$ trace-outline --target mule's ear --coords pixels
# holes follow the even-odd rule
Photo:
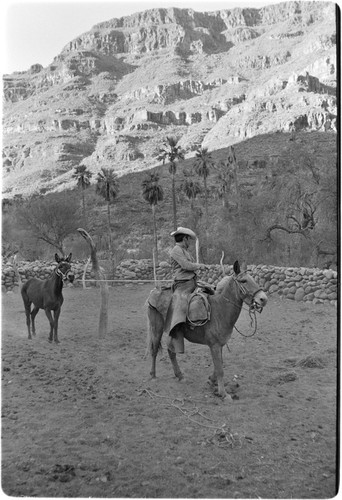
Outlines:
[[[61,259],[60,258],[56,252],[55,257],[55,259],[57,263],[59,263]]]
[[[240,266],[238,261],[235,261],[233,267],[234,271],[236,275],[240,274],[241,270],[240,272]]]
[[[65,259],[66,262],[70,262],[72,257],[72,253],[68,254],[70,255]]]

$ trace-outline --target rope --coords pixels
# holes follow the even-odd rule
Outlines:
[[[252,314],[255,314],[254,315],[254,320],[255,324],[254,331],[252,334],[248,335],[244,334],[238,330],[238,328],[234,325],[235,330],[242,336],[247,338],[251,337],[255,335],[257,330],[257,320],[255,311],[252,313],[250,309],[249,311],[249,313],[251,320],[251,328],[253,325],[253,321]]]
[[[204,415],[199,410],[197,406],[186,408],[184,407],[185,403],[185,399],[176,398],[171,400],[166,396],[159,395],[148,389],[144,389],[138,394],[140,395],[145,393],[153,400],[157,402],[160,406],[176,408],[184,416],[189,420],[194,423],[201,426],[215,431],[213,436],[206,439],[206,442],[222,447],[226,446],[233,447],[237,446],[241,447],[242,445],[241,437],[237,433],[233,434],[226,423],[218,423],[216,424],[214,420]],[[192,418],[195,414],[213,423],[214,425],[210,424],[206,424]],[[158,403],[157,398],[169,400],[164,403]]]
[[[155,280],[151,280],[137,279],[133,280],[119,279],[100,279],[102,280],[94,279],[88,279],[84,280],[76,279],[73,281],[80,282],[84,282],[82,281],[89,282],[124,282],[137,283],[146,282],[151,283],[155,283]],[[173,280],[162,279],[158,281],[167,282],[173,282]]]
[[[223,295],[222,296],[223,298],[230,303],[236,307],[245,310],[247,310],[251,319],[251,327],[253,326],[253,322],[252,313],[254,316],[254,320],[255,324],[254,331],[252,334],[248,335],[244,334],[238,330],[238,329],[234,324],[234,329],[242,336],[246,338],[247,338],[251,337],[255,335],[257,330],[257,322],[255,309],[253,312],[250,306],[248,309],[245,307],[243,302],[241,306],[234,302],[229,299]],[[241,285],[233,278],[235,283],[237,284],[238,288],[242,288],[244,291],[244,287]],[[229,349],[228,344],[226,344],[228,348],[229,351]]]

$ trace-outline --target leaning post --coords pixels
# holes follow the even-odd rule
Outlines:
[[[16,253],[13,257],[12,261],[14,270],[17,278],[18,279],[18,283],[19,289],[21,289],[22,283],[21,277],[19,271],[17,263],[17,257]]]
[[[86,273],[91,260],[91,257],[89,257],[85,265],[82,277],[82,283],[83,289],[86,289],[86,283],[85,281],[86,277]]]
[[[104,281],[106,277],[99,264],[96,251],[96,247],[91,237],[85,229],[79,228],[77,230],[82,237],[87,241],[90,246],[91,250],[91,259],[94,273],[97,280],[99,280],[101,293],[101,302],[99,322],[98,336],[101,338],[107,334],[108,326],[108,285],[106,281]]]
[[[195,246],[196,252],[196,262],[198,265],[199,261],[199,240],[197,236],[196,238]]]

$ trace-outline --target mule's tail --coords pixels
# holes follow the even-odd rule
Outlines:
[[[162,350],[161,340],[163,332],[164,325],[164,321],[162,315],[153,307],[147,303],[147,344],[146,348],[145,357],[149,354],[153,357],[157,356],[158,351]]]
[[[31,303],[27,291],[28,286],[28,282],[25,282],[21,287],[20,292],[24,303],[25,309],[30,309]]]

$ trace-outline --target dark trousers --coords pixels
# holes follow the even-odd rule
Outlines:
[[[172,352],[184,353],[184,334],[183,330],[187,315],[188,299],[189,295],[194,291],[197,285],[195,277],[193,279],[185,281],[175,281],[172,288],[173,292],[172,298],[167,312],[164,331],[169,335],[168,342],[168,347]]]

